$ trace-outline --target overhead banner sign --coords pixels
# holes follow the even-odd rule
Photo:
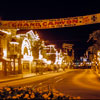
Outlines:
[[[38,20],[24,20],[10,21],[5,21],[1,20],[0,23],[0,29],[17,29],[15,28],[24,29],[47,29],[56,28],[71,27],[84,25],[93,24],[100,23],[100,13],[91,15],[84,16],[72,17],[66,18],[52,19]]]
[[[62,47],[65,48],[71,48],[71,50],[74,45],[72,44],[63,43]]]

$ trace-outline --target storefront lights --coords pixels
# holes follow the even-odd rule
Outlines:
[[[23,59],[22,60],[32,61],[33,59],[32,53],[31,50],[31,46],[30,41],[26,38],[25,37],[22,43],[22,51]],[[26,52],[24,55],[24,48],[26,47],[28,51],[28,55]]]
[[[12,40],[11,39],[10,44],[14,44],[18,45],[20,43],[16,42],[16,41],[13,37]]]
[[[39,38],[38,34],[34,34],[34,32],[32,30],[28,32],[27,31],[26,35],[31,34],[29,35],[33,38],[32,39],[37,41],[41,39]]]
[[[98,51],[97,54],[100,58],[100,51]]]
[[[3,57],[7,57],[7,51],[5,50],[3,50]]]
[[[11,35],[11,32],[10,32],[3,30],[0,29],[0,31],[9,35]]]
[[[33,56],[30,56],[25,53],[25,55],[24,55],[22,60],[31,61],[33,61]]]

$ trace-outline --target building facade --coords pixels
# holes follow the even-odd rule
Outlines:
[[[23,31],[15,29],[13,31],[13,29],[11,30],[0,30],[0,75],[3,76],[11,74],[16,74],[27,73],[31,73],[32,69],[33,65],[34,67],[33,60],[34,58],[32,54],[32,46],[34,46],[34,42],[39,40],[39,36],[32,31],[33,30],[25,31],[23,33]]]

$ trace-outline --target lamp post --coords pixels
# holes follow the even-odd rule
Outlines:
[[[14,64],[13,62],[14,66],[14,70],[13,68],[14,75],[15,73],[15,60],[17,56],[17,54],[15,52],[15,46],[19,44],[18,41],[17,43],[15,38],[11,38],[13,39],[10,41],[10,43],[13,47],[13,53],[12,55],[13,57],[12,56],[13,60]]]

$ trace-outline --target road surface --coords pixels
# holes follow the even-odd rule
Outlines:
[[[28,78],[20,80],[13,81],[5,83],[0,83],[0,86],[8,86],[6,85],[15,86],[20,86],[33,85],[33,87],[38,86],[45,86],[49,85],[59,91],[65,94],[66,95],[76,96],[80,96],[82,100],[83,99],[100,99],[100,77],[94,72],[90,69],[73,69],[73,70],[65,72],[61,74],[57,73],[46,75],[39,76],[35,77]]]

